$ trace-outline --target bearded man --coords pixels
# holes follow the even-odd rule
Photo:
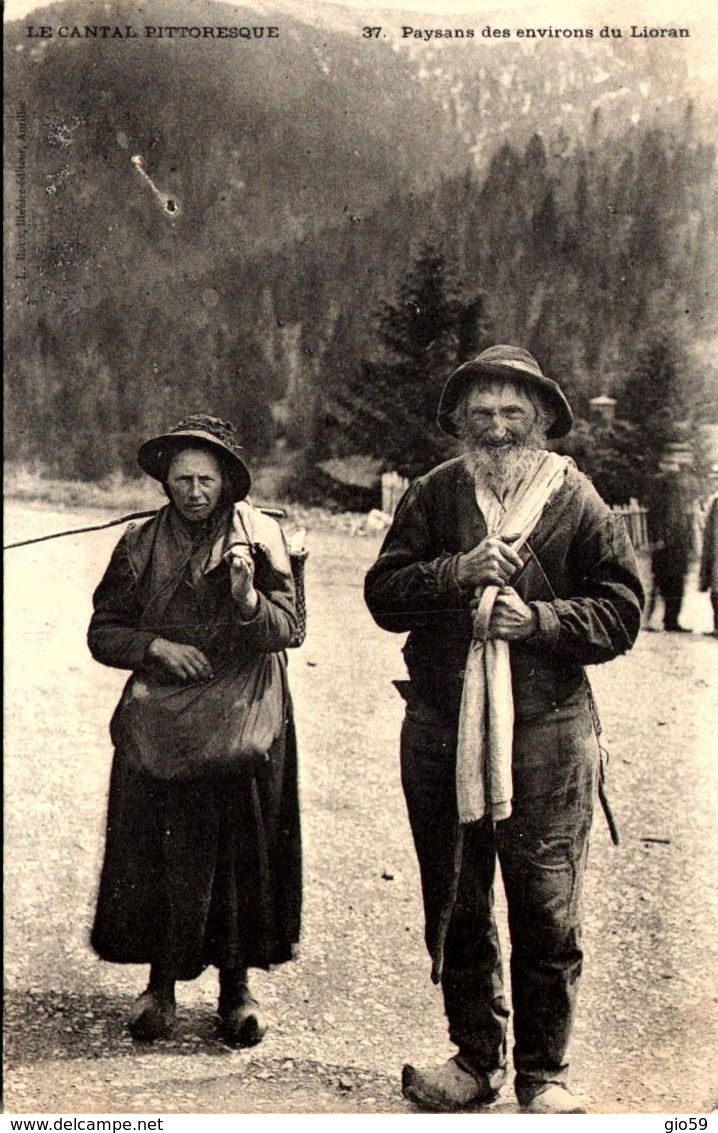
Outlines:
[[[586,1110],[567,1087],[568,1053],[581,965],[581,890],[600,765],[595,712],[583,666],[605,662],[630,649],[639,631],[643,592],[626,528],[569,459],[546,451],[546,439],[564,436],[572,426],[572,411],[559,385],[543,374],[535,358],[522,348],[497,344],[457,369],[444,386],[438,412],[438,425],[463,441],[465,453],[413,481],[400,503],[377,560],[366,578],[365,597],[375,621],[384,629],[409,635],[403,651],[410,680],[396,683],[407,704],[401,739],[401,779],[420,868],[427,945],[433,961],[432,979],[441,983],[450,1037],[459,1050],[451,1060],[427,1071],[404,1066],[403,1094],[422,1108],[450,1111],[493,1101],[506,1077],[507,1009],[498,936],[493,912],[495,863],[498,856],[507,900],[511,953],[515,1088],[521,1111],[532,1113],[580,1113]]]

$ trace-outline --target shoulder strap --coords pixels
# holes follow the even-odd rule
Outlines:
[[[499,534],[511,539],[514,550],[519,550],[529,537],[537,523],[551,495],[563,480],[568,466],[566,458],[552,452],[546,452],[536,472],[519,493],[505,513],[499,529]]]

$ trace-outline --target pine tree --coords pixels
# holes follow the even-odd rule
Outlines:
[[[637,486],[644,495],[659,470],[659,465],[667,444],[688,441],[693,435],[700,404],[700,388],[676,333],[664,329],[648,336],[638,349],[624,389],[618,400],[617,415],[635,428],[635,448],[637,460],[640,464],[643,482]]]
[[[463,299],[444,254],[434,246],[426,243],[411,266],[394,302],[384,302],[377,313],[377,336],[383,349],[381,358],[363,361],[353,382],[340,398],[351,415],[348,439],[354,450],[378,457],[401,474],[413,476],[428,469],[451,453],[453,445],[436,426],[436,413],[442,386],[451,370],[463,360],[479,351],[488,342],[484,296],[480,292]]]

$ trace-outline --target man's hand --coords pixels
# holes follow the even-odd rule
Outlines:
[[[458,562],[457,575],[459,584],[464,588],[492,585],[503,586],[522,565],[522,560],[509,544],[497,536],[489,536],[470,551],[462,554]]]
[[[207,681],[212,679],[213,671],[210,662],[202,651],[191,645],[172,642],[157,636],[150,643],[147,650],[147,658],[156,662],[180,681]]]
[[[537,630],[537,618],[535,612],[527,605],[513,588],[505,586],[498,594],[494,604],[488,630],[488,637],[506,640],[522,640],[528,638]]]

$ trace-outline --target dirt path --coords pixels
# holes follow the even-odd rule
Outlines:
[[[398,779],[400,700],[389,682],[402,674],[400,639],[377,630],[364,609],[360,585],[380,538],[310,530],[308,639],[290,659],[299,730],[305,851],[305,913],[301,957],[270,974],[257,973],[253,983],[274,1024],[260,1047],[248,1052],[228,1051],[214,1035],[215,973],[181,986],[178,1032],[170,1043],[150,1049],[137,1046],[123,1032],[128,1005],[144,982],[144,970],[99,963],[86,943],[101,851],[110,751],[107,723],[124,677],[93,664],[83,643],[92,592],[118,535],[112,531],[27,548],[6,555],[6,829],[5,948],[6,1108],[12,1112],[407,1112],[397,1084],[404,1060],[428,1065],[450,1054],[437,992],[430,983],[423,943],[417,872]],[[715,1108],[718,971],[718,766],[715,755],[718,643],[698,633],[683,638],[645,633],[630,656],[592,674],[611,754],[611,797],[621,825],[622,845],[615,851],[600,819],[594,833],[586,897],[586,966],[573,1051],[573,1081],[599,1113],[704,1113]],[[5,540],[83,522],[88,515],[10,504]],[[708,628],[707,598],[691,594],[685,620],[697,630]],[[511,1089],[493,1109],[515,1112]]]

